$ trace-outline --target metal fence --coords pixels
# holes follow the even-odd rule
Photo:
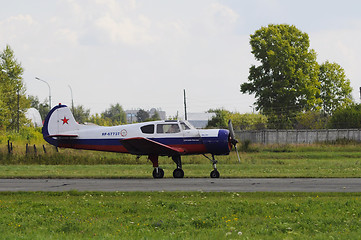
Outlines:
[[[319,130],[268,130],[246,131],[236,131],[235,133],[239,140],[242,141],[248,140],[253,143],[272,144],[308,144],[318,142],[324,142],[335,141],[341,139],[353,140],[359,142],[361,141],[361,129],[321,129]]]

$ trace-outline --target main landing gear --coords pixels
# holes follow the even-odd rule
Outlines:
[[[153,164],[154,169],[153,172],[153,178],[158,179],[163,178],[164,176],[164,171],[163,169],[159,167],[158,160],[158,155],[151,155],[147,157],[149,158],[149,159]],[[180,155],[174,155],[176,156],[172,156],[172,160],[176,163],[177,167],[173,172],[173,177],[176,178],[183,178],[184,176],[184,172],[182,168],[181,157]],[[203,154],[205,157],[211,161],[213,166],[213,170],[210,174],[211,179],[212,178],[218,178],[220,177],[220,173],[218,171],[216,167],[217,162],[213,154],[211,159],[207,156]]]
[[[158,179],[163,178],[164,176],[164,171],[163,169],[159,167],[158,161],[158,157],[160,156],[156,155],[149,155],[148,158],[153,164],[154,169],[153,172],[153,178]]]
[[[182,169],[181,156],[179,155],[175,156],[172,156],[172,160],[176,163],[177,167],[173,172],[173,177],[176,178],[183,178],[184,176],[184,171]]]

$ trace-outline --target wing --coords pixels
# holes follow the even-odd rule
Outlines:
[[[185,152],[186,151],[182,148],[171,147],[157,142],[146,138],[136,137],[138,138],[132,138],[124,139],[120,140],[122,144],[127,150],[129,153],[137,155],[151,155],[151,154],[168,156],[177,154],[181,154]]]

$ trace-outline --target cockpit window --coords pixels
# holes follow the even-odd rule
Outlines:
[[[150,125],[146,125],[142,127],[141,128],[142,133],[147,134],[154,134],[154,125],[152,124]]]
[[[174,123],[170,124],[158,124],[157,127],[157,133],[179,133],[180,131],[179,125],[177,123]]]

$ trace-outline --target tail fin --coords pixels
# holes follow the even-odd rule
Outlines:
[[[76,122],[74,117],[69,108],[65,105],[59,104],[52,109],[48,114],[45,119],[42,131],[44,139],[51,144],[56,145],[56,140],[52,137],[77,137],[76,131],[79,130],[79,124]]]

